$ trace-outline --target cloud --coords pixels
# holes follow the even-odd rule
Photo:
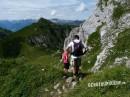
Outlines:
[[[68,19],[83,19],[89,16],[94,8],[96,4],[96,0],[1,0],[0,7],[1,16],[0,14],[0,20],[6,19],[10,20],[17,19],[19,19],[17,20],[25,18],[28,19],[37,19],[41,17],[43,17],[49,19],[53,18]],[[87,11],[85,10],[90,9]]]
[[[82,2],[81,2],[77,9],[75,10],[78,12],[82,12],[87,10],[86,4]]]
[[[52,16],[56,15],[57,11],[56,10],[52,10],[51,13]]]

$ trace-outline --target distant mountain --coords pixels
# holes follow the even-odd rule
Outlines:
[[[26,20],[10,20],[12,21],[8,20],[0,20],[0,27],[3,28],[10,30],[14,32],[15,32],[33,23],[37,21],[37,20],[28,19]]]
[[[10,30],[14,32],[15,32],[27,26],[32,24],[33,23],[37,22],[37,20],[29,19],[25,20],[0,20],[0,27],[6,29]],[[81,20],[67,20],[55,19],[51,19],[50,21],[57,24],[63,25],[67,24],[65,25],[73,25],[78,26],[85,21]]]
[[[78,26],[84,22],[84,20],[67,20],[55,19],[51,19],[52,22],[55,23],[63,25],[65,24],[69,25],[73,25]]]

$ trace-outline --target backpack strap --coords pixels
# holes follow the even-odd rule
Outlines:
[[[76,42],[73,41],[75,40],[71,41],[75,44]],[[79,43],[82,43],[81,39]]]

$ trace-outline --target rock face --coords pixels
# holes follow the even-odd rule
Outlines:
[[[64,48],[66,47],[68,43],[72,40],[73,35],[77,34],[80,35],[81,39],[82,40],[87,43],[86,41],[89,36],[90,35],[94,32],[95,32],[97,27],[101,26],[103,23],[103,25],[100,30],[100,40],[102,45],[101,50],[101,51],[98,55],[95,63],[91,70],[93,72],[95,72],[99,70],[103,64],[110,53],[110,49],[113,47],[116,42],[116,40],[118,37],[119,33],[123,32],[126,29],[130,28],[130,11],[128,12],[124,12],[126,10],[123,10],[123,13],[117,18],[119,19],[114,20],[113,16],[115,9],[121,5],[124,6],[129,9],[129,4],[130,4],[129,0],[98,0],[97,7],[94,12],[92,16],[88,19],[79,27],[72,30],[69,36],[69,37],[66,38],[64,44]]]
[[[130,13],[127,13],[122,16],[118,21],[118,25],[112,18],[113,12],[114,12],[114,8],[116,7],[113,3],[109,2],[108,1],[108,6],[106,7],[104,7],[104,12],[108,12],[104,14],[107,16],[108,13],[108,18],[106,20],[106,25],[103,26],[100,32],[102,46],[101,50],[102,48],[102,50],[97,57],[97,59],[93,68],[92,69],[93,72],[95,72],[100,69],[100,68],[105,61],[108,56],[110,53],[110,48],[114,47],[115,42],[116,44],[116,40],[118,37],[119,33],[123,32],[124,30],[129,28],[130,26]],[[116,0],[116,1],[121,3],[122,4],[127,3],[127,0],[126,2],[124,1]]]
[[[48,40],[45,35],[40,35],[38,36],[34,36],[29,38],[29,40],[28,40],[30,44],[33,44],[39,46],[47,47],[46,41],[48,41]]]
[[[118,58],[116,58],[114,64],[120,65],[125,64],[126,64],[126,62],[128,59],[127,55],[126,57]]]
[[[70,32],[69,36],[65,39],[64,44],[64,50],[66,47],[69,43],[69,42],[73,40],[74,35],[79,35],[81,40],[82,40],[84,43],[86,38],[83,32],[85,31],[83,30],[82,26],[75,28]]]
[[[130,58],[128,61],[127,59],[126,66],[126,67],[130,68]]]

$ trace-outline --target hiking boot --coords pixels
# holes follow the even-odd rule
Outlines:
[[[73,75],[73,77],[72,81],[76,81],[77,77],[76,75]]]
[[[67,79],[67,78],[66,74],[64,77],[63,75],[63,79]]]

